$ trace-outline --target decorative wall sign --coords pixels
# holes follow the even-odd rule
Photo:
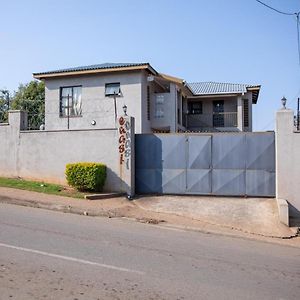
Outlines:
[[[123,116],[119,118],[118,123],[119,127],[118,132],[119,136],[118,141],[119,161],[120,169],[120,177],[122,182],[125,186],[124,188],[129,196],[134,196],[134,122],[133,117]]]

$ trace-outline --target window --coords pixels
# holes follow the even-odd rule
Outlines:
[[[82,114],[82,107],[81,90],[81,86],[74,86],[72,87],[62,87],[60,90],[60,116],[64,117],[67,116],[81,116]]]
[[[155,106],[155,118],[164,118],[164,95],[156,95]]]
[[[244,127],[249,127],[249,103],[248,99],[243,99],[243,111],[244,123]]]
[[[120,90],[120,83],[109,83],[105,84],[105,96],[109,96],[120,95],[121,91]]]
[[[224,100],[216,100],[214,101],[213,102],[213,127],[224,127],[225,123],[224,116]]]
[[[150,88],[151,87],[147,86],[147,120],[150,120]]]
[[[189,113],[192,114],[202,114],[202,101],[197,101],[199,102],[189,102]]]

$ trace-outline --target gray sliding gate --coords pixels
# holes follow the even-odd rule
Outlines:
[[[245,196],[275,196],[275,137],[273,132],[266,132],[262,133],[223,133],[201,134],[136,134],[136,189],[137,193],[179,194],[222,195]]]

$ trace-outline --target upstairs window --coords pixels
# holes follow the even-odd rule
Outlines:
[[[147,86],[147,120],[150,120],[151,115],[150,112],[150,88],[151,87]]]
[[[249,103],[248,99],[243,99],[243,111],[244,123],[244,127],[249,127]]]
[[[109,96],[120,95],[121,93],[120,87],[120,83],[109,83],[105,84],[105,96]]]
[[[189,102],[189,109],[188,107],[189,114],[202,114],[202,101],[197,101],[199,102]]]
[[[81,86],[74,86],[70,87],[62,87],[60,90],[60,116],[64,117],[66,116],[70,116],[74,117],[83,115],[82,114],[82,107],[81,90],[82,90]]]

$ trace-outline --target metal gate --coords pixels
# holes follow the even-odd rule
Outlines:
[[[248,196],[275,196],[275,136],[273,132],[266,132],[262,133],[223,133],[201,134],[136,134],[136,193],[180,194],[184,194]]]

